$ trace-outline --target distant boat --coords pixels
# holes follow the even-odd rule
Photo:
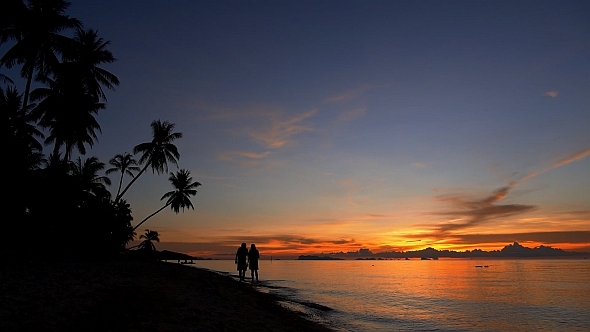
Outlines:
[[[421,260],[430,260],[430,258],[426,257],[421,257]]]
[[[408,256],[407,258],[406,256],[405,260],[409,260]]]

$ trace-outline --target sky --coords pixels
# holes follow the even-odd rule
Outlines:
[[[352,251],[367,248],[374,252],[424,249],[495,250],[515,241],[529,247],[545,245],[571,250],[590,251],[590,10],[588,1],[99,1],[73,0],[68,12],[111,42],[110,49],[118,61],[105,67],[122,81],[116,91],[109,91],[107,108],[97,117],[103,131],[96,145],[87,154],[106,162],[117,153],[130,152],[136,144],[151,140],[150,122],[157,119],[171,121],[184,136],[177,143],[181,156],[178,164],[202,184],[192,199],[194,209],[177,214],[167,209],[141,226],[161,233],[157,247],[207,257],[233,254],[241,242],[256,243],[264,257]],[[165,204],[159,199],[171,188],[167,176],[148,173],[140,178],[125,196],[133,208],[134,224]]]

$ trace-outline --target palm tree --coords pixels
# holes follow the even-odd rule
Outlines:
[[[7,83],[5,84],[11,83],[9,84],[14,84],[14,82],[7,76],[3,74],[0,74],[0,83]]]
[[[15,65],[22,65],[21,76],[27,80],[23,103],[23,108],[28,105],[30,91],[35,71],[42,75],[47,75],[59,61],[56,53],[62,53],[67,49],[72,47],[72,40],[58,33],[71,28],[78,28],[83,25],[80,21],[65,14],[65,10],[69,7],[70,3],[62,0],[29,0],[27,6],[21,1],[12,0],[7,8],[11,12],[4,14],[10,19],[2,24],[0,32],[0,41],[5,42],[9,40],[17,41],[0,59],[0,66],[11,68]]]
[[[42,146],[37,139],[44,136],[34,125],[34,120],[30,112],[31,107],[22,108],[22,96],[14,87],[7,87],[6,91],[0,88],[0,148],[6,159],[3,168],[6,174],[10,174],[3,182],[3,187],[9,194],[4,197],[6,220],[12,223],[20,222],[26,214],[28,199],[31,195],[30,187],[33,182],[31,178],[31,171],[36,169],[40,166]]]
[[[42,145],[37,141],[36,137],[43,138],[44,136],[34,125],[35,120],[30,111],[34,105],[30,105],[26,107],[22,108],[22,96],[14,87],[8,87],[5,91],[0,88],[0,111],[2,118],[3,134],[10,135],[6,139],[12,147],[18,146],[26,148],[29,152],[42,150]]]
[[[94,116],[101,110],[105,108],[105,104],[98,102],[97,98],[86,92],[82,82],[82,74],[76,71],[71,67],[61,64],[56,66],[53,79],[46,76],[38,78],[48,86],[41,87],[34,90],[31,94],[32,100],[41,100],[34,110],[35,116],[39,118],[39,125],[44,128],[49,128],[49,136],[45,139],[46,144],[55,143],[53,153],[57,154],[62,146],[65,146],[64,159],[69,160],[74,146],[82,154],[86,153],[86,145],[92,146],[97,139],[96,131],[101,131],[99,125]]]
[[[110,229],[111,236],[114,237],[116,243],[118,247],[123,248],[131,241],[133,241],[137,233],[132,229],[131,222],[133,219],[130,204],[127,203],[126,200],[122,199],[116,205],[112,205],[114,215],[113,224]]]
[[[152,242],[159,242],[159,232],[147,229],[146,228],[145,234],[140,235],[140,239],[146,239],[138,245],[139,250],[140,249],[154,251],[156,250],[155,246]]]
[[[105,41],[97,36],[97,32],[91,29],[85,30],[78,28],[74,37],[74,47],[69,51],[64,53],[64,62],[75,67],[77,71],[82,72],[84,84],[89,93],[96,97],[106,101],[106,97],[100,85],[102,85],[111,90],[115,90],[115,86],[119,86],[119,79],[114,75],[98,65],[111,63],[116,60],[113,55],[107,48],[111,41]]]
[[[190,200],[190,196],[194,196],[197,192],[196,188],[202,184],[198,182],[192,182],[193,180],[188,170],[180,169],[176,174],[170,173],[169,180],[175,189],[163,195],[162,200],[167,198],[166,204],[162,207],[147,217],[132,229],[135,230],[146,221],[170,205],[172,211],[178,214],[182,207],[183,212],[185,208],[194,208]]]
[[[166,121],[155,120],[151,123],[152,133],[152,141],[139,144],[134,147],[134,154],[142,153],[139,163],[145,165],[138,174],[130,181],[125,188],[115,199],[114,204],[125,194],[130,187],[145,171],[150,166],[153,172],[159,174],[168,172],[167,162],[171,162],[178,167],[177,159],[181,158],[177,148],[172,142],[182,137],[182,133],[178,132],[173,132],[175,125]]]
[[[134,165],[138,164],[131,154],[126,152],[123,154],[118,154],[114,157],[109,160],[109,163],[114,166],[114,167],[107,170],[106,173],[107,175],[115,172],[120,172],[121,174],[117,193],[115,197],[118,197],[120,192],[123,180],[124,175],[127,174],[133,178],[134,176],[133,172],[137,172],[140,168]]]
[[[111,196],[110,195],[105,185],[111,185],[111,181],[108,177],[97,174],[104,169],[105,164],[99,161],[99,159],[95,157],[88,158],[83,161],[79,156],[76,161],[72,163],[71,172],[74,178],[78,184],[79,188],[84,194],[99,198]]]

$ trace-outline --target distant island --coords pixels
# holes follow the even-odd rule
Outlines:
[[[512,244],[508,244],[501,250],[486,251],[478,249],[462,251],[444,250],[438,250],[430,247],[420,250],[395,252],[397,251],[373,253],[368,249],[364,248],[354,252],[340,252],[324,254],[321,256],[299,256],[299,260],[306,260],[353,259],[365,259],[369,260],[378,259],[384,259],[429,258],[435,260],[440,257],[449,258],[525,258],[576,257],[585,257],[590,256],[589,252],[573,252],[542,245],[538,247],[531,248],[523,246],[516,241]]]
[[[300,255],[298,258],[298,260],[344,260],[344,258],[340,258],[327,256],[306,255]]]

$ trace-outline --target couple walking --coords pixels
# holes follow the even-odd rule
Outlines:
[[[239,281],[245,281],[246,269],[249,267],[251,271],[252,282],[254,282],[254,277],[256,277],[256,282],[258,282],[258,261],[260,257],[259,251],[256,248],[255,244],[251,244],[250,250],[247,249],[246,243],[242,243],[238,249],[235,256],[235,264],[237,264],[237,269],[239,273]]]

